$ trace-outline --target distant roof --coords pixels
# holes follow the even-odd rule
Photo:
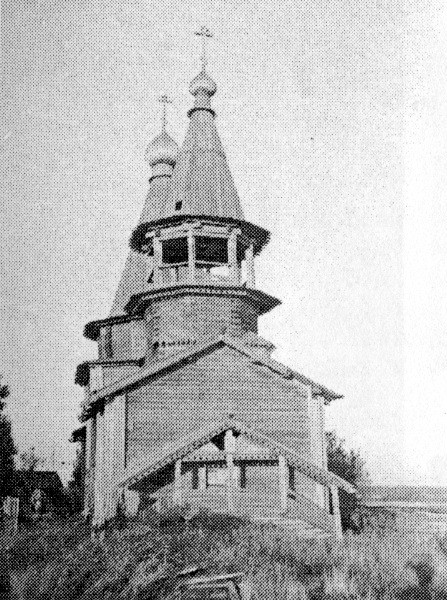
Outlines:
[[[69,440],[71,442],[77,442],[85,440],[86,434],[86,425],[84,424],[73,431]]]
[[[401,485],[397,486],[391,485],[374,485],[361,487],[359,490],[362,504],[371,505],[386,505],[389,503],[425,503],[429,504],[438,503],[447,503],[447,487],[439,486],[409,486]]]
[[[15,486],[20,488],[23,487],[29,487],[34,489],[53,490],[59,489],[63,487],[60,477],[56,471],[33,471],[17,470],[14,475],[15,481]]]

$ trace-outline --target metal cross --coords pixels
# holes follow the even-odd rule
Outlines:
[[[206,27],[202,26],[200,30],[195,32],[195,35],[201,36],[202,40],[202,55],[201,57],[202,67],[204,71],[207,63],[206,48],[207,38],[209,38],[213,37],[213,35],[210,30]]]
[[[166,129],[167,117],[166,119],[167,108],[167,104],[172,104],[172,100],[165,94],[164,94],[159,97],[158,101],[162,104],[162,130],[165,131]]]

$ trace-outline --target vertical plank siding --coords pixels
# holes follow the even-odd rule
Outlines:
[[[96,440],[94,490],[94,503],[93,526],[100,526],[109,519],[113,518],[116,514],[117,505],[119,500],[118,493],[118,484],[124,472],[125,464],[125,451],[126,441],[125,437],[126,409],[126,396],[122,395],[114,398],[112,402],[105,404],[103,412],[97,412],[96,423]]]
[[[306,390],[255,369],[249,360],[233,349],[224,347],[178,370],[168,373],[149,383],[129,392],[128,397],[127,452],[126,459],[129,464],[140,459],[154,447],[178,438],[188,431],[226,417],[231,413],[237,418],[307,456],[310,450],[309,420]]]

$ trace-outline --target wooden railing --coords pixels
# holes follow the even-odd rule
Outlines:
[[[203,508],[215,512],[222,513],[231,512],[237,515],[249,518],[263,517],[276,519],[280,517],[287,519],[296,518],[330,533],[334,533],[334,517],[328,513],[321,507],[299,494],[290,491],[288,501],[288,511],[283,513],[278,497],[274,495],[265,495],[235,488],[233,495],[233,509],[229,511],[226,487],[217,487],[213,489],[195,490],[181,490],[181,504],[188,504],[195,508]],[[172,506],[174,502],[172,492],[167,493],[160,497],[161,505],[165,507]]]

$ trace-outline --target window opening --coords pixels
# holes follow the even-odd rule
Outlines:
[[[199,469],[197,465],[196,464],[193,468],[192,473],[192,489],[197,490],[199,487]]]
[[[289,488],[290,490],[295,491],[295,470],[293,466],[288,466],[288,472]]]
[[[247,468],[245,464],[241,464],[240,469],[240,486],[243,490],[244,489],[247,487]]]
[[[201,262],[223,264],[228,263],[228,242],[227,238],[197,236],[195,239],[195,245],[196,261]]]
[[[162,244],[162,262],[165,264],[171,264],[188,263],[188,244],[186,236],[181,238],[175,238],[163,241]]]
[[[176,211],[180,211],[182,207],[182,201],[177,201],[175,204],[175,209]]]

